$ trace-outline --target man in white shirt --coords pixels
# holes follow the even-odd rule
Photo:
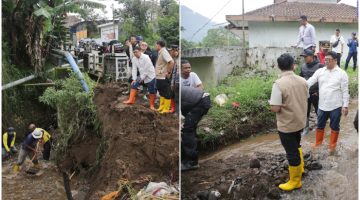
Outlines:
[[[348,77],[345,71],[338,67],[336,58],[338,57],[335,51],[331,51],[325,56],[325,61],[326,67],[321,68],[316,71],[312,77],[307,80],[308,87],[310,87],[316,83],[320,84],[319,85],[319,99],[318,120],[316,132],[316,139],[315,148],[321,145],[323,141],[324,137],[324,128],[329,117],[330,119],[330,125],[331,131],[329,147],[330,151],[334,151],[335,150],[340,128],[340,125],[339,125],[342,114],[347,116],[348,112],[349,97],[348,84]]]
[[[202,90],[204,89],[201,81],[197,74],[193,72],[191,72],[191,66],[188,60],[181,60],[181,86],[187,86],[202,89]]]
[[[342,57],[345,42],[344,38],[340,34],[340,29],[336,29],[335,35],[332,35],[330,41],[331,46],[333,51],[337,54],[337,64],[340,68],[341,66],[341,55]]]
[[[298,42],[293,46],[295,47],[299,46],[299,45],[302,41],[303,45],[303,49],[309,49],[315,52],[316,44],[316,35],[314,26],[309,23],[308,24],[307,18],[305,15],[301,15],[303,16],[300,16],[299,21],[301,26],[299,27],[299,31]]]
[[[146,84],[149,92],[150,105],[150,109],[154,111],[154,105],[156,93],[156,87],[155,70],[153,65],[148,55],[143,54],[140,47],[136,46],[133,51],[134,56],[132,59],[132,80],[131,85],[130,96],[128,100],[123,102],[123,103],[128,104],[134,104],[135,102],[136,95],[137,91],[137,89],[140,85],[142,83]],[[138,77],[137,74],[138,70],[140,75]]]

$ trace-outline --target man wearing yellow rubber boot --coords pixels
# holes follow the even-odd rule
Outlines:
[[[320,84],[319,85],[319,105],[317,122],[316,137],[316,142],[314,146],[318,147],[322,144],[324,137],[324,128],[329,117],[330,119],[330,126],[331,130],[329,146],[329,150],[332,152],[335,150],[339,134],[340,126],[339,125],[342,113],[345,117],[348,113],[349,96],[348,85],[348,78],[347,73],[338,66],[337,59],[337,53],[332,51],[325,56],[325,61],[326,67],[320,69],[315,72],[314,75],[307,80],[308,86],[310,87],[316,83]]]
[[[33,132],[27,135],[21,146],[17,161],[13,168],[14,172],[18,172],[20,169],[20,167],[24,162],[27,156],[28,156],[34,165],[34,167],[38,167],[37,150],[38,143],[39,141],[43,136],[43,132],[39,129],[35,129]]]
[[[133,52],[134,56],[132,60],[132,78],[133,80],[131,84],[130,96],[128,100],[123,102],[123,103],[128,104],[134,104],[135,102],[136,97],[137,89],[140,85],[142,82],[147,85],[148,91],[149,91],[150,107],[151,110],[154,110],[154,105],[156,93],[156,87],[155,70],[151,60],[148,55],[142,53],[141,48],[139,47],[135,47]],[[139,77],[137,77],[137,73],[139,70]]]
[[[171,90],[170,79],[172,71],[174,65],[174,61],[173,59],[165,47],[165,42],[160,40],[156,42],[156,49],[158,52],[158,57],[157,59],[155,68],[156,72],[156,87],[159,92],[160,96],[160,107],[156,110],[162,114],[171,112],[170,111],[171,101]]]
[[[289,164],[289,182],[279,185],[280,190],[289,191],[302,187],[301,180],[304,166],[303,162],[302,151],[300,143],[301,139],[301,133],[306,124],[307,103],[308,93],[308,87],[305,79],[297,75],[293,72],[294,68],[294,58],[288,54],[282,54],[277,60],[281,73],[281,77],[274,82],[270,99],[271,111],[276,113],[278,131],[281,142],[286,152],[287,159]]]

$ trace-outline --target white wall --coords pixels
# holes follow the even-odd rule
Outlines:
[[[289,47],[293,45],[297,42],[298,36],[298,32],[299,24],[296,22],[249,22],[249,47]],[[351,32],[357,32],[358,29],[357,24],[346,24],[324,23],[312,23],[316,29],[317,49],[318,51],[318,41],[325,40],[330,40],[330,37],[335,34],[335,29],[339,27],[346,43],[348,38],[351,38]],[[345,43],[344,49],[344,53],[342,57],[343,61],[345,61],[348,52],[348,48]]]

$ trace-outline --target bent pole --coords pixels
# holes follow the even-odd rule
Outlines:
[[[24,78],[11,82],[2,86],[2,90],[3,90],[16,86],[31,80],[37,77],[35,75],[31,75],[29,76],[28,76]]]
[[[77,65],[75,61],[69,52],[67,52],[59,50],[52,50],[66,57],[72,69],[76,74],[82,86],[84,91],[87,92],[89,91],[89,88],[83,77],[83,76]],[[21,79],[2,85],[2,90],[5,90],[10,88],[24,83],[36,78],[38,76],[34,75],[30,75]],[[79,61],[82,62],[82,60]]]

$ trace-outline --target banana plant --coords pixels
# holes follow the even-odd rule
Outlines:
[[[85,0],[6,0],[2,0],[3,26],[3,39],[10,42],[10,56],[13,63],[19,66],[28,66],[34,67],[35,73],[40,74],[44,71],[43,67],[49,51],[54,41],[62,39],[67,31],[64,26],[64,20],[68,12],[69,13],[77,13],[85,17],[89,15],[93,12],[93,9],[101,9],[105,8],[105,5],[93,1]]]

